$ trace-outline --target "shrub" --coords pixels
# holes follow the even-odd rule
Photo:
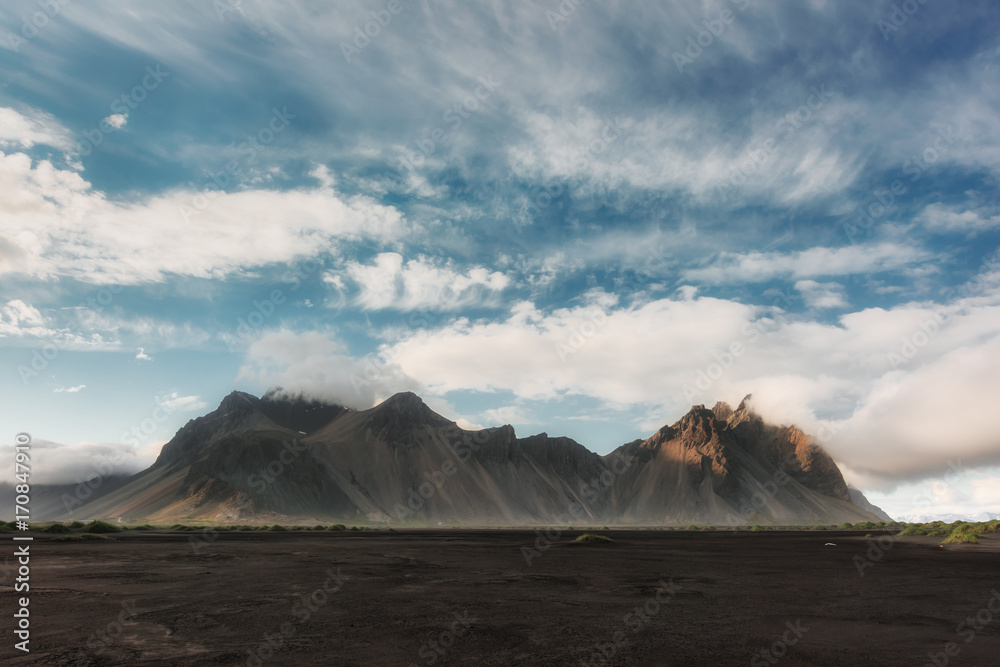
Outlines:
[[[328,530],[333,531],[342,531],[346,530],[346,526],[343,524],[334,524],[329,527]]]
[[[591,543],[610,543],[614,541],[607,536],[589,533],[585,533],[575,538],[574,542]]]
[[[97,534],[121,532],[121,529],[118,527],[99,520],[94,520],[84,528],[86,533]]]
[[[752,531],[761,531],[764,529],[759,525],[754,525],[749,529]]]
[[[147,524],[143,524],[139,525],[129,528],[132,530],[143,531],[155,530],[154,526]]]
[[[978,544],[978,534],[968,532],[964,532],[956,530],[943,541],[942,544]]]
[[[686,530],[689,530],[694,531],[699,530],[699,527],[695,525],[692,524],[687,527]]]
[[[72,529],[78,529],[83,528],[85,524],[82,522],[77,520],[73,520],[68,526]]]
[[[325,526],[321,525],[322,524],[318,524],[314,526],[313,526],[312,530],[317,531],[325,530]]]
[[[69,527],[60,523],[54,523],[49,526],[45,528],[42,532],[55,534],[56,533],[68,533],[72,532]]]
[[[53,539],[53,541],[59,542],[76,541],[112,540],[115,539],[104,534],[86,533],[81,534],[65,535]]]
[[[288,529],[283,526],[278,524],[274,524],[267,530],[274,531],[285,531]]]

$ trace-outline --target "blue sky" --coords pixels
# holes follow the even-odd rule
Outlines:
[[[277,385],[363,409],[401,389],[419,392],[436,410],[470,427],[512,423],[519,433],[567,434],[601,454],[672,422],[696,403],[737,402],[749,392],[764,416],[817,434],[854,482],[892,513],[929,513],[914,499],[930,497],[939,512],[1000,510],[1000,255],[1000,120],[1000,11],[994,3],[693,1],[676,3],[430,2],[273,3],[223,0],[213,3],[8,2],[0,10],[0,395],[4,433],[31,432],[53,479],[70,479],[95,461],[125,451],[122,470],[145,466],[176,429],[235,389],[258,393]]]

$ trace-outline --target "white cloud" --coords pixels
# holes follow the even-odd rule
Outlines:
[[[73,445],[66,445],[34,437],[31,444],[32,469],[31,478],[35,483],[48,484],[61,484],[84,483],[89,480],[94,484],[110,475],[130,475],[149,466],[155,459],[155,453],[141,453],[136,446],[114,443],[81,442]],[[3,458],[0,467],[5,479],[14,479],[13,445],[0,445]]]
[[[352,358],[344,345],[330,336],[320,332],[297,333],[282,330],[263,335],[249,346],[237,379],[246,379],[281,387],[289,394],[303,393],[354,409],[366,409],[400,391],[421,389],[419,384],[405,374],[389,355],[373,355],[360,359]]]
[[[74,145],[71,133],[56,120],[52,115],[33,109],[27,109],[24,114],[10,108],[0,107],[0,148],[30,148],[36,145],[46,145],[65,150],[71,150]]]
[[[821,309],[836,308],[843,308],[848,305],[844,287],[838,283],[821,283],[811,280],[800,280],[795,283],[794,287],[801,295],[806,305],[811,308]]]
[[[52,322],[50,318],[44,317],[37,308],[19,299],[15,299],[0,307],[0,340],[8,344],[15,344],[24,346],[41,344],[54,346],[59,349],[96,349],[107,350],[116,348],[116,340],[105,332],[90,331],[86,332],[74,326],[61,326]]]
[[[104,118],[103,121],[115,129],[121,129],[126,125],[128,118],[127,114],[118,113],[110,115]]]
[[[762,195],[783,203],[795,203],[840,192],[854,181],[864,164],[862,149],[845,145],[839,129],[852,122],[853,111],[831,94],[796,131],[789,133],[789,125],[780,130],[781,113],[758,113],[749,118],[747,135],[737,139],[727,136],[728,131],[719,127],[717,115],[677,105],[635,118],[607,118],[574,102],[566,112],[540,112],[532,108],[524,109],[519,120],[528,138],[524,142],[512,144],[507,156],[517,174],[544,182],[569,182],[580,192],[588,194],[627,193],[630,188],[645,190],[680,190],[720,204],[734,190],[745,196]],[[791,111],[812,96],[811,88],[782,92]],[[769,153],[760,149],[765,143],[775,148]]]
[[[2,307],[0,307],[0,327],[5,326],[18,329],[23,326],[30,327],[41,327],[44,323],[41,314],[37,309],[19,299],[14,299],[9,301]],[[4,330],[0,328],[0,333]]]
[[[146,354],[143,347],[137,347],[137,353],[134,357],[138,360],[143,360],[152,361],[152,357]]]
[[[161,405],[174,410],[187,412],[203,410],[209,406],[197,395],[182,396],[176,391],[161,397],[158,397],[157,402]]]
[[[860,245],[831,248],[819,247],[788,253],[772,252],[722,253],[705,267],[684,270],[684,279],[709,284],[726,284],[748,282],[762,282],[778,278],[802,279],[815,277],[853,275],[895,270],[919,262],[928,260],[931,256],[929,252],[907,245],[882,243],[871,245]]]
[[[491,426],[499,426],[508,424],[513,425],[538,424],[538,420],[532,418],[525,414],[522,407],[518,406],[501,406],[496,408],[492,408],[485,411],[482,416]]]
[[[926,207],[916,219],[924,223],[929,229],[941,231],[962,232],[973,233],[990,230],[1000,227],[1000,215],[992,214],[975,210],[935,203]]]
[[[66,388],[62,387],[58,387],[52,390],[55,393],[76,393],[86,388],[86,385],[80,385]]]
[[[501,291],[511,282],[505,274],[476,266],[461,272],[452,268],[450,263],[441,263],[425,256],[405,261],[399,253],[381,253],[368,265],[355,261],[349,262],[341,273],[327,273],[325,281],[335,286],[342,286],[341,275],[345,275],[359,287],[361,292],[357,300],[363,309],[374,310],[393,308],[403,310],[426,309],[447,311],[470,305],[480,305],[491,296]]]
[[[163,281],[172,275],[219,278],[264,265],[335,250],[339,241],[370,239],[385,241],[400,238],[407,229],[398,210],[362,196],[343,197],[326,187],[285,191],[255,190],[213,194],[210,200],[197,191],[179,189],[131,202],[111,201],[75,172],[58,168],[45,159],[34,163],[26,153],[0,153],[0,190],[8,194],[0,202],[0,230],[5,262],[0,263],[0,271],[25,273],[40,278],[66,276],[95,284],[132,284]]]

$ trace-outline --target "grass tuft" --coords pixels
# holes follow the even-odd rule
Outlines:
[[[943,539],[942,544],[976,544],[979,542],[977,533],[964,532],[956,530],[944,540]]]
[[[615,541],[608,537],[607,536],[589,533],[585,533],[575,538],[574,542],[593,543],[611,543]]]
[[[52,539],[56,542],[81,541],[114,540],[115,539],[103,534],[97,534],[88,532],[88,533],[68,535],[65,535]]]

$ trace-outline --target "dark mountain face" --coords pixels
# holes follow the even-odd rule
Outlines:
[[[647,440],[628,443],[602,458],[571,439],[540,434],[520,439],[510,426],[468,432],[431,410],[413,393],[398,394],[369,410],[355,411],[274,391],[260,398],[234,391],[213,412],[189,422],[165,445],[153,466],[80,510],[88,516],[164,521],[191,518],[229,520],[291,517],[488,525],[508,525],[599,522],[627,524],[809,523],[872,520],[876,517],[851,494],[834,462],[811,438],[795,428],[769,425],[751,411],[746,400],[735,410],[721,403],[711,410],[698,405],[676,423],[663,428]]]
[[[287,396],[279,389],[268,391],[258,402],[257,407],[260,411],[277,424],[286,428],[298,431],[302,434],[310,434],[326,425],[349,410],[343,407],[300,396]]]

